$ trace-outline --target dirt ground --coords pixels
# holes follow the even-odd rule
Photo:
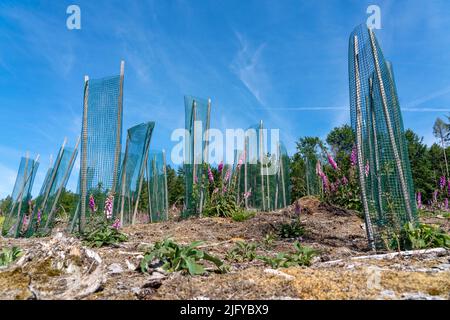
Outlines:
[[[261,244],[257,250],[258,254],[271,255],[292,250],[294,239],[276,239],[270,248],[262,245],[265,236],[276,231],[280,225],[295,217],[294,206],[271,213],[258,213],[252,218],[243,222],[235,222],[230,219],[218,218],[199,218],[133,226],[122,229],[129,237],[129,241],[118,246],[95,249],[84,249],[78,240],[59,234],[53,238],[29,239],[0,239],[0,247],[17,245],[29,254],[7,269],[0,271],[0,299],[209,299],[450,299],[450,251],[444,249],[404,255],[373,256],[373,252],[368,252],[363,220],[355,213],[324,205],[314,198],[305,197],[299,200],[302,209],[300,220],[306,231],[300,242],[317,250],[318,254],[311,267],[295,267],[273,270],[259,260],[243,263],[230,263],[230,272],[225,274],[210,272],[203,276],[190,276],[179,272],[168,274],[161,270],[157,270],[151,274],[144,274],[136,270],[145,247],[168,237],[173,238],[176,242],[184,244],[199,240],[203,241],[202,249],[224,260],[227,252],[240,240]],[[448,231],[449,219],[428,218],[430,223],[437,223]],[[48,261],[48,265],[42,265],[42,261]]]

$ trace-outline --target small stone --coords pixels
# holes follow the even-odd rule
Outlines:
[[[123,272],[123,268],[118,263],[115,263],[111,264],[108,268],[108,270],[111,272],[109,273],[116,274],[121,273]]]
[[[127,260],[125,260],[127,267],[129,270],[135,271],[137,268],[134,264],[131,263]]]
[[[294,276],[290,275],[287,274],[278,270],[272,269],[265,269],[264,272],[273,275],[278,276],[290,281],[294,280],[295,278]]]
[[[90,258],[96,260],[98,264],[101,264],[102,263],[102,259],[100,257],[96,252],[89,249],[85,249],[85,254]]]

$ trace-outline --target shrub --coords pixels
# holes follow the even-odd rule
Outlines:
[[[87,245],[93,247],[99,247],[111,245],[116,245],[119,243],[124,242],[128,240],[127,234],[122,233],[116,228],[104,222],[100,223],[90,231],[82,235],[83,242]]]
[[[294,220],[289,223],[283,224],[282,224],[278,232],[280,237],[283,238],[297,238],[303,236],[305,232],[304,228],[298,220]]]
[[[278,253],[275,257],[259,256],[257,258],[273,268],[278,268],[282,267],[285,268],[295,266],[310,266],[312,259],[317,253],[314,249],[305,246],[301,246],[299,242],[295,242],[294,247],[295,251],[290,253]]]
[[[4,267],[9,265],[19,258],[22,254],[22,250],[19,248],[14,246],[10,248],[3,248],[1,252],[0,253],[0,267]]]
[[[264,247],[268,249],[272,248],[274,246],[274,242],[276,239],[276,235],[272,232],[270,232],[266,234],[262,242]]]
[[[247,261],[253,261],[256,257],[256,251],[257,245],[254,243],[248,243],[241,241],[240,241],[236,243],[236,245],[226,254],[226,259],[230,261],[242,262]]]
[[[164,241],[156,242],[152,248],[145,253],[140,265],[141,271],[145,273],[154,265],[161,264],[163,269],[169,272],[184,271],[192,275],[199,275],[204,274],[206,270],[203,265],[197,262],[204,260],[214,263],[220,273],[225,273],[228,269],[221,260],[197,248],[203,243],[200,241],[196,241],[186,246],[178,244],[171,239],[165,239]]]
[[[240,222],[242,222],[252,218],[255,216],[255,213],[250,211],[243,210],[239,210],[235,212],[234,212],[231,217],[233,221]]]
[[[439,228],[431,225],[419,224],[416,226],[412,223],[406,223],[398,235],[395,235],[393,239],[388,246],[389,249],[409,250],[441,247],[448,248],[450,247],[450,235],[446,233]]]
[[[5,220],[5,217],[4,216],[0,216],[0,230],[2,230],[3,224]]]

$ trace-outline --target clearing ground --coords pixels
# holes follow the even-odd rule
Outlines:
[[[375,255],[368,251],[363,221],[356,213],[328,206],[311,197],[299,199],[301,206],[301,221],[306,231],[300,242],[315,249],[319,252],[311,267],[293,267],[274,270],[259,260],[242,263],[230,263],[231,269],[228,274],[209,273],[203,276],[190,276],[179,272],[168,274],[158,268],[150,274],[144,274],[137,270],[144,248],[169,236],[179,243],[185,244],[199,240],[203,241],[202,249],[222,259],[238,240],[258,243],[258,254],[271,255],[292,250],[294,239],[277,239],[269,246],[263,246],[265,235],[275,232],[281,224],[291,221],[295,214],[294,206],[270,213],[259,213],[247,221],[237,222],[222,218],[194,218],[181,221],[177,219],[161,223],[132,226],[122,229],[129,237],[129,241],[114,247],[91,249],[83,247],[79,240],[57,231],[52,237],[36,239],[0,239],[0,248],[15,245],[23,249],[25,253],[16,263],[5,269],[0,269],[0,299],[214,299],[450,299],[450,251],[445,249],[436,249],[404,254]],[[423,221],[438,224],[449,232],[449,219],[433,217]]]

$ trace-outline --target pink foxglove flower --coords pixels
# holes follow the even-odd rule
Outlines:
[[[227,188],[225,185],[222,190],[222,192],[223,194],[227,192]]]
[[[110,194],[105,201],[104,212],[107,219],[111,219],[112,217],[113,212],[113,208],[114,196]]]
[[[213,183],[214,183],[214,176],[210,167],[208,167],[208,177],[210,182]]]
[[[215,194],[219,192],[219,188],[215,188],[213,191],[213,194]]]
[[[367,177],[369,176],[370,168],[369,162],[367,160],[365,167],[365,176]]]
[[[440,178],[439,185],[441,190],[443,189],[446,183],[446,178],[445,176],[441,176]]]
[[[224,166],[223,162],[220,162],[218,166],[218,172],[221,173],[223,169]]]
[[[229,169],[228,169],[225,176],[224,181],[225,182],[227,182],[230,178],[231,174],[231,170]]]
[[[323,173],[321,164],[319,160],[318,160],[316,164],[316,173],[318,176],[322,176]]]
[[[353,147],[351,152],[350,159],[351,163],[351,167],[352,165],[353,167],[357,165],[357,152],[356,147]]]
[[[323,186],[325,190],[329,190],[330,186],[328,178],[325,174],[322,173],[321,177],[322,179]]]
[[[97,208],[96,207],[95,200],[93,196],[94,195],[90,195],[89,200],[89,206],[90,210],[92,213],[96,212]]]
[[[346,176],[344,176],[341,180],[342,185],[346,186],[348,184],[348,180]]]
[[[37,224],[39,227],[42,217],[42,212],[40,208],[37,213]]]
[[[296,215],[300,215],[301,211],[301,206],[298,200],[295,204],[295,213]]]
[[[422,209],[422,197],[421,192],[418,192],[417,195],[417,205],[418,209]]]
[[[251,195],[251,191],[247,191],[249,192],[245,192],[244,195],[244,199],[248,199]]]
[[[330,154],[328,154],[328,161],[330,165],[331,165],[334,170],[338,170],[338,166],[336,162]]]
[[[112,229],[113,228],[117,230],[119,230],[121,228],[121,224],[120,219],[116,219],[112,225]]]

